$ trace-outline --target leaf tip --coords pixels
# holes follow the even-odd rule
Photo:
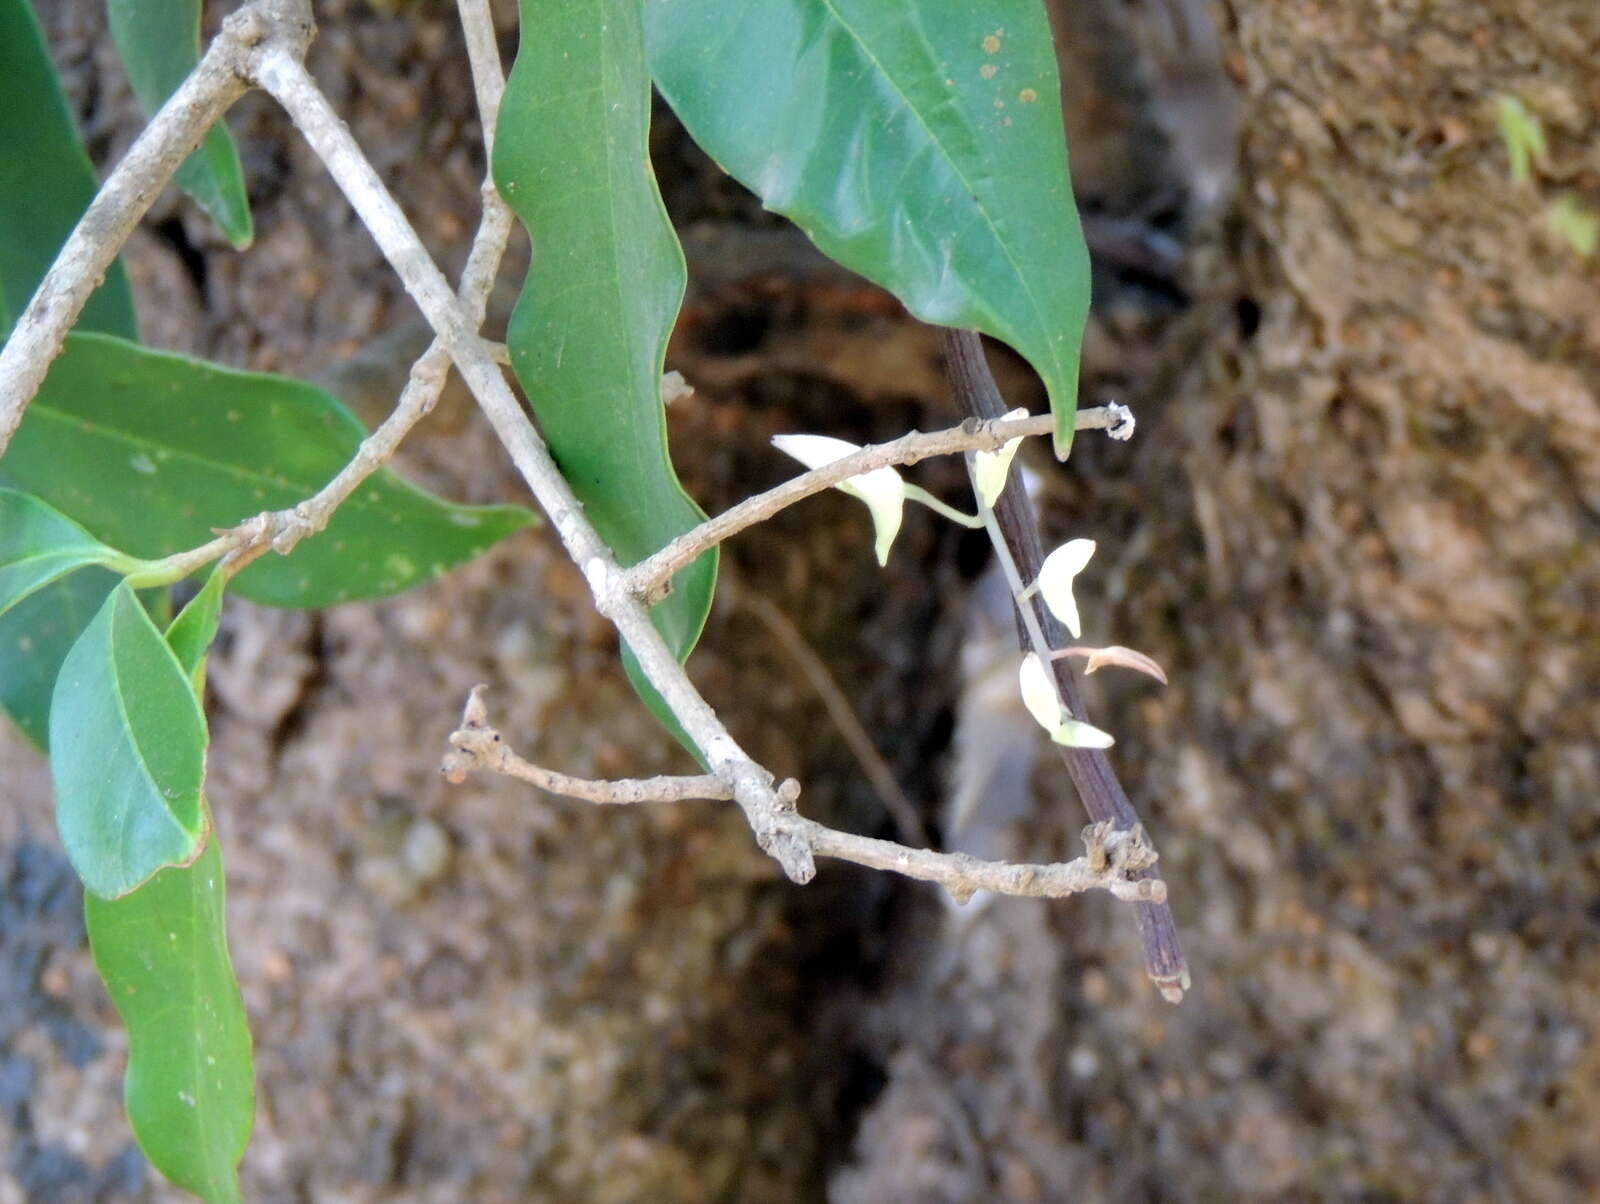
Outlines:
[[[1060,410],[1056,411],[1056,422],[1052,440],[1054,455],[1059,462],[1065,462],[1070,454],[1075,434],[1075,407],[1064,411]]]

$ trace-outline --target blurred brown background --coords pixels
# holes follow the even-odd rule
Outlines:
[[[259,1119],[244,1182],[256,1201],[383,1201],[1590,1200],[1600,1184],[1600,269],[1547,221],[1561,195],[1600,213],[1600,8],[1586,0],[1058,0],[1055,5],[1076,188],[1096,255],[1096,310],[1086,341],[1085,398],[1130,403],[1141,423],[1131,446],[1081,439],[1067,468],[1037,462],[1048,534],[1101,541],[1083,588],[1089,639],[1151,652],[1173,682],[1093,678],[1094,716],[1118,735],[1117,763],[1158,842],[1196,980],[1182,1007],[1165,1006],[1145,984],[1129,913],[1110,900],[997,901],[956,914],[930,891],[833,865],[803,890],[779,881],[730,809],[704,805],[602,814],[489,779],[447,788],[434,769],[468,686],[488,680],[496,719],[529,755],[578,774],[648,773],[682,764],[621,683],[611,637],[547,533],[526,534],[436,586],[388,603],[300,616],[231,603],[213,668],[211,781],[229,864],[232,943],[258,1045]],[[805,782],[807,811],[864,832],[894,829],[796,655],[830,667],[906,793],[947,840],[1043,858],[1071,854],[1082,811],[1047,765],[1029,782],[972,761],[992,623],[982,542],[917,510],[880,574],[861,507],[830,494],[733,543],[721,601],[691,671],[750,749]],[[882,294],[832,268],[706,163],[663,111],[654,134],[662,189],[687,245],[692,283],[671,361],[698,389],[669,412],[675,453],[689,490],[714,510],[788,475],[768,436],[808,429],[864,440],[953,421],[931,338]],[[147,342],[327,380],[370,421],[388,404],[421,333],[368,238],[267,102],[251,96],[232,115],[256,205],[257,247],[235,256],[187,205],[165,197],[129,249]],[[54,841],[44,767],[7,731],[0,752],[0,1202],[172,1199],[141,1163],[119,1112],[123,1040],[84,953],[77,889]],[[463,51],[447,3],[322,3],[313,67],[447,269],[464,259],[481,171]],[[114,161],[140,125],[94,0],[46,0],[41,11],[97,163]],[[463,500],[520,496],[505,461],[459,395],[430,418],[404,459],[413,477]],[[1541,119],[1550,148],[1529,182],[1513,184],[1494,112],[1508,95]],[[1041,404],[1021,365],[997,350],[997,369],[1017,403]],[[914,478],[955,500],[958,466],[929,463]],[[952,808],[975,779],[987,803],[958,829]]]

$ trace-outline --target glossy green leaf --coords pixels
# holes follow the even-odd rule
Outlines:
[[[43,752],[48,750],[48,728],[51,698],[62,661],[121,578],[103,569],[84,569],[44,587],[0,615],[0,704],[22,733]]]
[[[0,271],[0,291],[11,318],[19,317],[61,246],[98,188],[94,171],[80,143],[38,25],[27,0],[0,0],[0,79],[5,79],[6,103],[0,106]],[[91,296],[79,321],[79,329],[98,330],[137,339],[137,326],[128,281],[119,263],[112,266],[103,285]]]
[[[121,566],[129,559],[102,544],[76,524],[35,497],[0,486],[0,615],[38,590],[76,570],[90,565]]]
[[[201,0],[106,0],[110,28],[137,100],[147,115],[153,115],[193,69],[200,57]],[[239,154],[225,126],[220,122],[210,130],[201,146],[180,167],[175,181],[207,211],[236,249],[248,248],[254,236]]]
[[[207,811],[207,823],[214,831],[192,865],[164,869],[138,890],[113,901],[85,895],[86,928],[98,970],[129,1032],[129,1060],[125,1078],[125,1101],[132,1128],[149,1162],[174,1182],[217,1204],[239,1200],[236,1169],[253,1126],[254,1084],[250,1034],[226,944],[224,878],[220,847]],[[200,699],[206,653],[216,632],[226,577],[216,570],[168,629],[167,640]]]
[[[0,467],[11,482],[41,497],[109,544],[136,556],[157,558],[204,543],[216,527],[227,527],[263,510],[291,506],[315,492],[345,465],[365,432],[345,408],[322,390],[284,377],[236,371],[98,335],[73,335],[31,405]],[[306,607],[394,593],[432,579],[530,522],[530,512],[515,506],[471,507],[444,503],[385,470],[374,475],[336,511],[326,531],[303,541],[289,557],[266,554],[232,581],[235,592],[267,604]]]
[[[1042,0],[779,0],[644,0],[650,60],[657,85],[698,144],[772,209],[791,218],[831,257],[895,293],[912,313],[933,323],[981,330],[1008,342],[1027,358],[1046,383],[1056,421],[1057,452],[1065,456],[1073,431],[1081,337],[1089,300],[1088,258],[1070,188],[1051,35]]]
[[[253,1124],[254,1090],[250,1032],[226,945],[223,866],[218,842],[213,838],[191,866],[165,869],[133,893],[112,901],[85,894],[86,927],[96,965],[130,1036],[124,1093],[129,1120],[141,1147],[153,1165],[175,1183],[214,1203],[240,1200],[236,1172]]]
[[[165,866],[189,864],[200,851],[208,826],[201,798],[207,737],[205,720],[187,674],[130,587],[120,583],[65,657],[54,691],[49,719],[49,743],[58,830],[69,859],[89,892],[112,899],[132,891]]]
[[[650,86],[646,71],[638,0],[522,0],[522,38],[503,104],[493,164],[497,186],[530,231],[536,251],[508,332],[513,367],[539,419],[554,456],[600,532],[625,564],[637,561],[702,520],[703,514],[682,490],[668,456],[660,381],[666,342],[681,304],[685,279],[684,260],[647,161]],[[657,627],[680,659],[688,655],[705,622],[715,584],[716,557],[709,552],[676,576],[673,593],[652,612]],[[668,721],[666,709],[628,658],[630,677],[657,715]]]

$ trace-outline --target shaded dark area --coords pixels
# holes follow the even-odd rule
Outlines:
[[[1600,951],[1600,641],[1600,282],[1544,217],[1562,191],[1600,207],[1600,17],[1590,3],[1232,3],[1216,16],[1193,0],[1055,3],[1075,181],[1096,263],[1083,395],[1132,405],[1141,427],[1129,446],[1081,436],[1066,468],[1033,458],[1047,538],[1100,541],[1080,594],[1090,642],[1135,645],[1164,664],[1170,688],[1107,670],[1086,680],[1092,715],[1118,736],[1114,762],[1161,850],[1196,988],[1175,1010],[1147,987],[1129,909],[1110,900],[947,902],[891,878],[831,865],[803,890],[781,882],[729,808],[588,811],[489,779],[447,788],[434,770],[467,689],[487,680],[493,716],[522,752],[573,774],[640,774],[685,767],[622,683],[611,636],[548,534],[528,533],[439,584],[388,603],[296,616],[231,602],[210,674],[211,786],[228,860],[232,941],[257,1043],[261,1106],[245,1187],[259,1201],[949,1201],[1266,1199],[1587,1200],[1599,1192]],[[829,493],[736,540],[693,675],[752,753],[803,783],[808,814],[891,838],[895,827],[761,598],[839,682],[896,778],[942,841],[1035,859],[1070,854],[1084,815],[1055,762],[1015,772],[1021,709],[962,743],[1006,652],[981,540],[914,507],[885,572],[858,502]],[[882,293],[830,264],[704,159],[659,105],[652,147],[692,276],[670,360],[697,390],[668,410],[674,453],[689,492],[714,511],[791,473],[771,434],[818,430],[863,442],[956,421],[933,337]],[[370,422],[386,411],[425,335],[367,237],[267,102],[251,96],[232,115],[258,219],[257,247],[236,256],[191,207],[165,196],[129,251],[147,341],[246,365],[320,376]],[[0,759],[0,1201],[174,1199],[139,1163],[120,1113],[121,1036],[84,952],[76,889],[52,841],[46,771],[7,731]],[[464,259],[481,169],[463,55],[448,4],[325,3],[311,65],[448,271]],[[139,125],[95,2],[60,0],[41,8],[97,163],[115,160]],[[405,453],[406,472],[462,501],[521,496],[505,460],[455,386]],[[1510,183],[1493,109],[1508,93],[1542,117],[1551,146],[1531,183]],[[1014,356],[990,350],[1007,400],[1041,408],[1039,389]],[[913,479],[963,505],[960,465],[931,461]],[[1003,744],[1014,772],[973,768],[984,743]]]
[[[80,889],[70,866],[55,846],[25,839],[6,851],[0,870],[0,1004],[0,1121],[10,1137],[3,1170],[27,1199],[111,1200],[141,1190],[145,1179],[144,1162],[129,1137],[119,1143],[108,1143],[89,1158],[42,1133],[34,1118],[40,1062],[60,1061],[79,1070],[105,1053],[97,1030],[76,1017],[61,997],[68,981],[58,960],[61,951],[79,948],[84,942]]]

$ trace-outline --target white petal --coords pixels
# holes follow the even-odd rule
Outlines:
[[[1052,734],[1054,742],[1063,746],[1102,749],[1111,747],[1114,743],[1114,738],[1108,733],[1087,723],[1066,718]]]
[[[868,506],[875,528],[875,554],[880,566],[885,565],[902,521],[904,497],[903,481],[892,468],[882,468],[842,482],[837,486],[841,491],[856,497]]]
[[[1005,488],[1010,466],[1023,438],[1019,437],[1008,441],[998,451],[976,451],[974,458],[974,475],[978,491],[986,506],[992,507]],[[1024,408],[1017,408],[1003,415],[1004,421],[1028,417],[1029,411]]]
[[[774,446],[812,469],[818,468],[861,450],[859,446],[844,440],[820,435],[796,434],[773,435],[772,442]]]
[[[1019,686],[1024,703],[1029,712],[1046,731],[1053,734],[1061,724],[1062,718],[1061,706],[1056,687],[1037,653],[1028,653],[1023,659],[1019,672]]]
[[[1037,585],[1050,610],[1067,628],[1075,639],[1081,635],[1080,617],[1072,590],[1074,579],[1083,569],[1095,551],[1095,541],[1086,539],[1074,539],[1058,547],[1048,555],[1041,566]]]
[[[1069,747],[1108,748],[1115,742],[1111,735],[1087,723],[1067,717],[1062,709],[1054,680],[1036,653],[1030,653],[1023,659],[1019,672],[1019,685],[1025,705],[1031,714],[1049,734],[1054,743]]]
[[[893,468],[883,467],[846,479],[834,487],[864,502],[869,508],[875,528],[875,553],[880,565],[886,564],[890,549],[901,525],[905,492],[903,480]],[[861,450],[858,446],[843,440],[821,435],[776,435],[772,440],[774,446],[811,468],[818,468]]]

